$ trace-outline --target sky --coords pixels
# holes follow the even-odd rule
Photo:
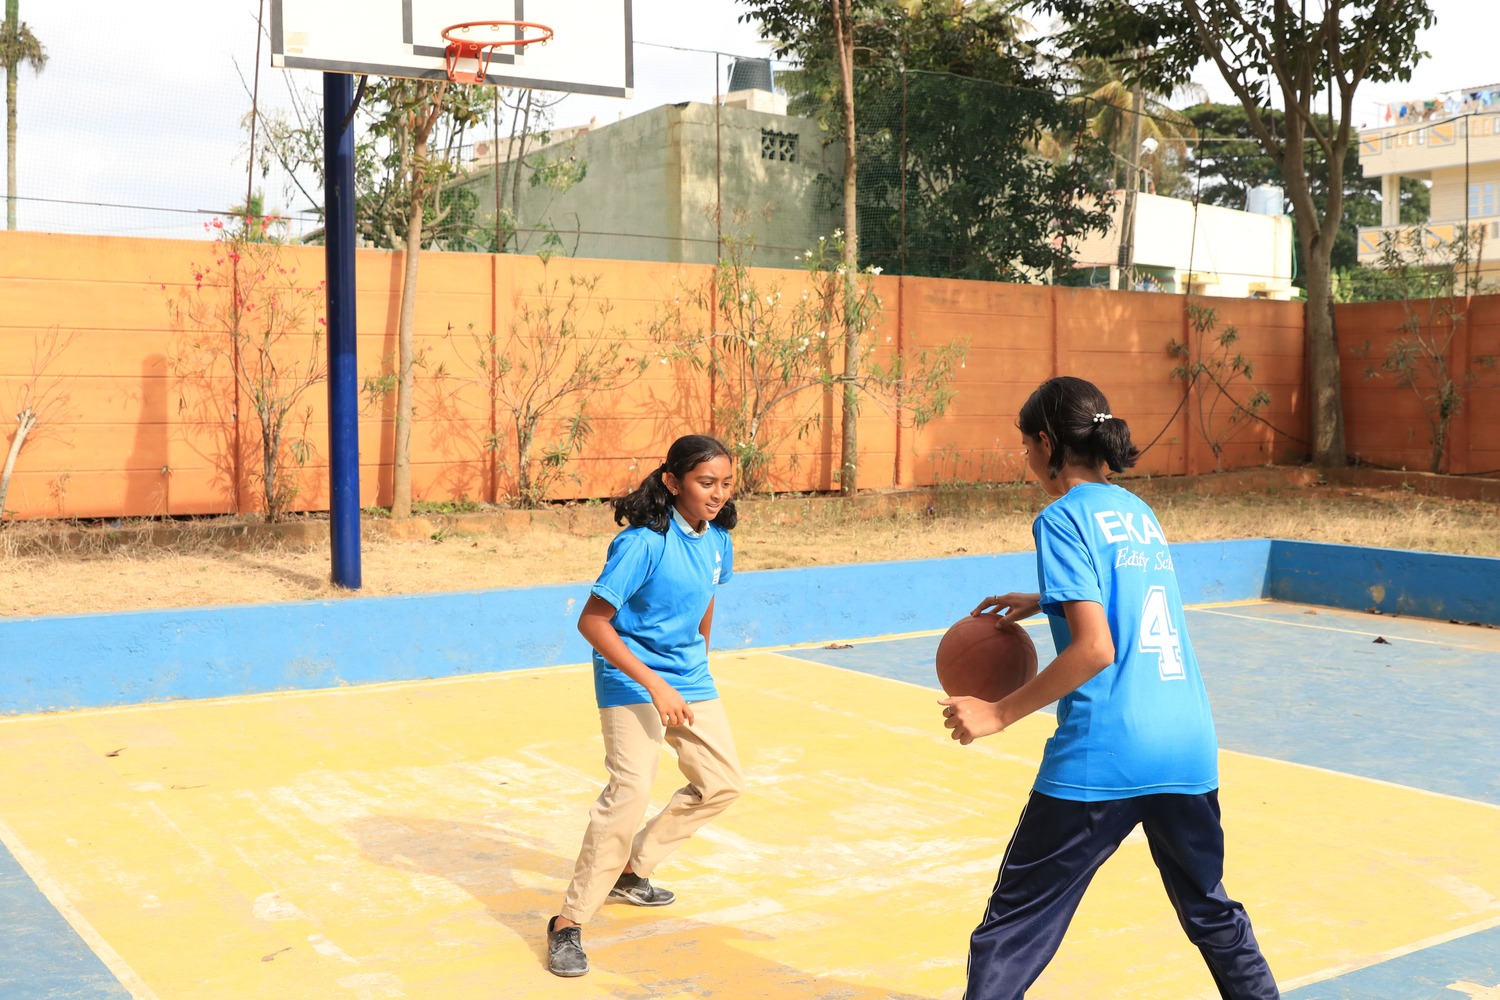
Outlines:
[[[19,70],[18,216],[21,229],[195,238],[202,235],[207,216],[242,202],[250,184],[243,127],[256,65],[257,14],[263,0],[148,0],[123,15],[118,0],[20,0],[21,16],[45,46],[50,60],[41,74]],[[637,50],[634,99],[569,97],[557,110],[558,126],[628,116],[664,103],[712,99],[716,72],[726,72],[729,60],[710,53],[753,56],[769,54],[753,26],[737,20],[748,9],[735,0],[633,0],[635,38],[646,45]],[[1447,91],[1500,84],[1494,53],[1494,0],[1432,0],[1438,23],[1418,36],[1430,57],[1415,65],[1410,83],[1366,84],[1357,95],[1357,124],[1378,125],[1388,102],[1429,98]],[[264,107],[286,106],[288,87],[321,88],[317,72],[272,70],[263,46],[259,90]],[[297,211],[296,194],[282,194],[274,177],[254,179],[271,206]],[[1216,101],[1229,99],[1227,88],[1206,69],[1197,77]],[[341,0],[357,11],[361,0]]]

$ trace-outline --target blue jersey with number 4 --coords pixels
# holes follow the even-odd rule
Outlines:
[[[1035,790],[1054,797],[1073,801],[1099,801],[1162,793],[1200,794],[1218,788],[1216,737],[1207,696],[1188,635],[1169,545],[1150,507],[1130,492],[1110,484],[1077,484],[1042,511],[1034,523],[1042,606],[1059,652],[1071,641],[1062,604],[1086,600],[1103,605],[1115,646],[1115,662],[1057,703],[1057,730],[1047,743]]]

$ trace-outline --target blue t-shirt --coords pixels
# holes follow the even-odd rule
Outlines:
[[[1071,641],[1061,604],[1072,601],[1095,601],[1104,607],[1115,646],[1115,662],[1057,703],[1057,730],[1048,742],[1034,789],[1057,798],[1079,801],[1099,801],[1162,793],[1200,794],[1218,788],[1216,736],[1207,696],[1187,631],[1175,572],[1166,538],[1149,506],[1128,491],[1111,484],[1084,483],[1075,486],[1041,512],[1034,522],[1042,610],[1047,616],[1059,652]]]
[[[664,534],[647,527],[630,527],[619,533],[610,544],[605,567],[590,591],[617,609],[611,623],[631,652],[660,675],[689,703],[719,697],[708,667],[707,644],[698,630],[718,585],[728,581],[732,574],[732,544],[728,531],[710,523],[703,535],[696,535],[675,515]],[[600,708],[652,702],[646,690],[594,651],[593,658],[596,698]]]

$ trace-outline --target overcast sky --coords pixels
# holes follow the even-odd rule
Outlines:
[[[50,60],[41,75],[20,69],[18,168],[20,227],[61,231],[195,237],[201,233],[201,211],[220,211],[243,200],[247,184],[244,132],[240,125],[256,60],[256,20],[261,0],[154,0],[122,7],[117,0],[20,0],[21,16],[45,45]],[[737,22],[745,7],[734,0],[634,0],[636,40],[654,45],[637,50],[635,100],[570,98],[558,112],[557,125],[631,114],[668,102],[712,99],[715,58],[654,48],[666,46],[752,56],[767,52],[753,27]],[[1495,0],[1434,0],[1438,23],[1419,38],[1432,57],[1416,65],[1410,84],[1365,85],[1356,109],[1361,124],[1377,124],[1387,102],[1430,97],[1445,91],[1500,83],[1494,56]],[[270,70],[268,50],[262,48],[260,93],[267,106],[284,102],[287,86],[321,87],[317,72]],[[1225,87],[1204,70],[1199,77],[1215,100],[1228,98]]]

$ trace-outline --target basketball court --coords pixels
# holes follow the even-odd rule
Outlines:
[[[603,768],[588,667],[566,666],[446,679],[0,719],[0,745],[9,775],[0,802],[0,904],[12,931],[0,937],[0,993],[7,997],[430,998],[956,998],[961,995],[966,937],[979,915],[1052,722],[1047,712],[964,749],[941,728],[931,667],[937,632],[841,643],[717,653],[714,664],[747,768],[747,794],[656,873],[680,898],[666,910],[608,905],[584,933],[593,971],[584,979],[561,981],[545,971],[543,923],[558,905]],[[1495,997],[1500,980],[1500,686],[1495,629],[1261,601],[1192,607],[1188,615],[1220,725],[1229,891],[1245,902],[1286,995],[1300,999]],[[1216,995],[1200,960],[1181,935],[1137,833],[1100,872],[1057,958],[1029,997],[1195,998]],[[656,798],[669,794],[675,772],[665,755]],[[1044,627],[1032,626],[1044,664],[1052,649]]]

